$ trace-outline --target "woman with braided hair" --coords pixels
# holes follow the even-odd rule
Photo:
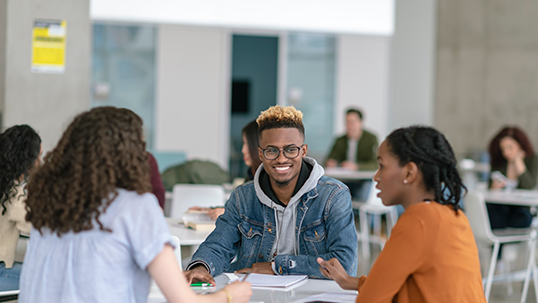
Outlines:
[[[21,276],[19,302],[113,302],[146,303],[152,276],[169,302],[210,302],[247,303],[251,294],[250,285],[247,281],[227,285],[222,290],[206,296],[196,295],[190,288],[174,256],[169,231],[151,186],[145,144],[142,138],[142,119],[130,110],[111,107],[98,107],[77,116],[64,133],[55,149],[45,157],[44,165],[35,173],[28,183],[27,218],[33,226]]]
[[[327,278],[334,279],[342,288],[360,291],[355,302],[397,302],[401,303],[450,302],[486,302],[483,290],[478,253],[473,234],[468,221],[458,204],[464,187],[456,168],[456,160],[451,146],[441,133],[430,127],[413,126],[394,130],[379,147],[377,159],[379,167],[374,179],[384,205],[403,205],[405,211],[395,226],[388,241],[375,262],[368,276],[354,277],[347,275],[337,259],[325,260],[318,258],[320,270]]]

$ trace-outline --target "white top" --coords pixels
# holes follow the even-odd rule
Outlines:
[[[46,228],[42,229],[43,235],[32,228],[30,239],[21,276],[19,302],[63,303],[82,302],[112,302],[116,303],[127,302],[146,302],[149,290],[150,276],[146,268],[162,250],[166,243],[171,243],[171,237],[155,196],[148,193],[140,195],[135,192],[118,189],[118,196],[99,218],[104,227],[110,228],[112,232],[101,231],[95,222],[92,230],[75,233],[70,232],[59,237]]]

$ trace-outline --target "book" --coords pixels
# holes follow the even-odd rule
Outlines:
[[[308,275],[291,275],[283,276],[260,274],[252,273],[247,277],[246,282],[250,282],[252,287],[262,287],[283,288],[287,288],[297,284],[308,279]]]
[[[195,210],[189,210],[183,214],[182,219],[186,227],[196,230],[210,231],[215,228],[215,221],[211,220],[210,216],[206,212]]]

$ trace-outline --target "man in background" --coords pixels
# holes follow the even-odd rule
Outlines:
[[[377,166],[376,153],[377,153],[378,141],[375,135],[363,129],[363,116],[360,110],[351,108],[346,113],[346,134],[336,139],[336,141],[330,153],[326,162],[326,167],[343,167],[352,170],[376,170]]]

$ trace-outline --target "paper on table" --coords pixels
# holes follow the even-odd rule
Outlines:
[[[332,293],[324,293],[310,296],[304,299],[303,299],[296,301],[292,302],[295,303],[304,303],[320,301],[318,302],[344,303],[351,303],[355,302],[356,299],[358,294],[356,293],[344,293],[334,292]]]
[[[251,273],[246,280],[246,281],[251,283],[252,287],[265,287],[284,288],[289,287],[305,280],[308,279],[308,275],[293,275],[283,276],[271,275],[259,274]]]

